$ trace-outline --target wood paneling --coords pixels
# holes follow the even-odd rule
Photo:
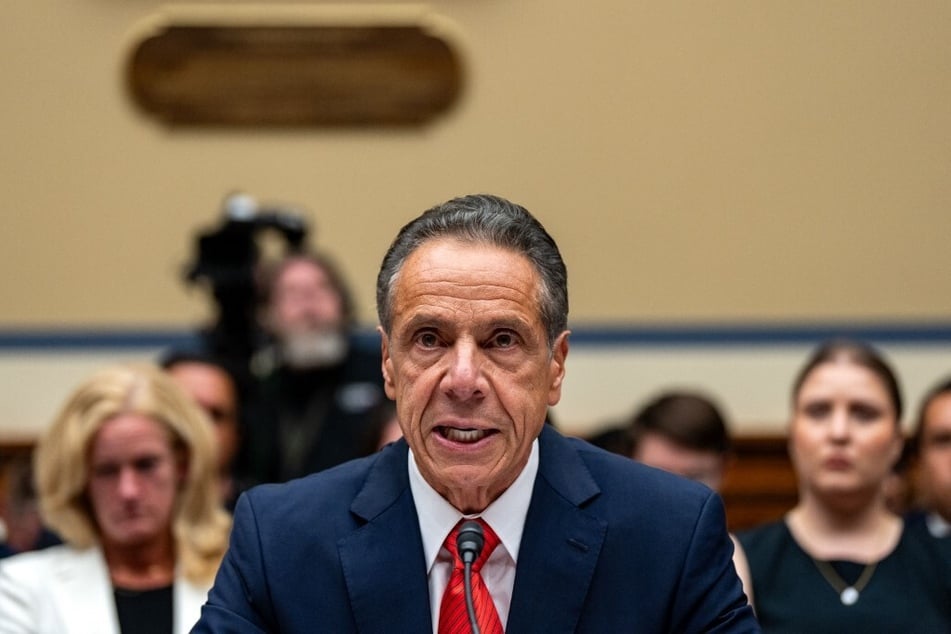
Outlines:
[[[128,82],[134,102],[146,112],[171,125],[238,126],[384,126],[421,124],[446,111],[458,97],[462,85],[460,61],[447,42],[415,26],[206,26],[173,25],[137,44],[128,65]]]
[[[784,437],[775,436],[738,437],[734,441],[735,460],[726,474],[722,495],[726,508],[729,528],[734,531],[748,528],[761,523],[779,518],[795,504],[797,499],[796,480],[786,452],[786,441]],[[28,443],[0,443],[0,466],[6,457],[26,454],[32,449]]]
[[[734,438],[734,459],[727,472],[722,490],[722,496],[726,508],[729,528],[734,531],[744,529],[779,518],[795,505],[798,497],[796,479],[787,453],[786,438],[782,436],[752,436]]]

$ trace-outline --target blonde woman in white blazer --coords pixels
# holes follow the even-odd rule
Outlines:
[[[46,524],[62,537],[64,545],[0,560],[0,634],[126,634],[147,631],[186,634],[197,620],[227,543],[231,520],[222,507],[216,487],[212,426],[200,409],[157,367],[150,365],[113,366],[94,375],[77,389],[38,444],[34,464],[41,511]]]
[[[56,546],[44,550],[25,553],[4,561],[2,565],[3,593],[0,600],[0,632],[34,632],[46,634],[120,634],[109,570],[101,550],[97,547],[80,550],[67,546]],[[178,574],[173,582],[173,633],[186,634],[197,620],[211,584],[194,584]]]

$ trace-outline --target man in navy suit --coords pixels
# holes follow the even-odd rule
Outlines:
[[[376,286],[386,394],[395,400],[404,438],[370,457],[282,485],[265,485],[242,496],[237,505],[231,544],[195,632],[439,632],[443,596],[457,563],[444,542],[462,518],[480,518],[500,540],[479,572],[490,595],[487,603],[507,632],[759,632],[731,562],[732,548],[719,498],[709,489],[564,437],[545,424],[546,410],[559,401],[568,350],[566,270],[555,242],[526,209],[500,198],[482,195],[458,198],[429,210],[403,228],[384,258]]]

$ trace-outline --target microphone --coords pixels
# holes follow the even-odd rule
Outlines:
[[[464,565],[464,589],[466,606],[472,634],[480,634],[479,628],[473,601],[471,582],[472,565],[478,558],[484,546],[484,533],[480,523],[473,520],[468,520],[462,524],[456,539],[457,550]]]

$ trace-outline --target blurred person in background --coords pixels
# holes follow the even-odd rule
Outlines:
[[[914,505],[914,487],[912,475],[910,471],[913,455],[913,442],[906,442],[901,455],[884,483],[885,500],[888,509],[897,515],[904,515],[910,512]]]
[[[725,419],[720,410],[709,397],[694,392],[672,390],[661,394],[650,400],[634,414],[629,425],[631,457],[643,463],[702,483],[719,493],[731,456],[732,441]],[[734,563],[748,597],[751,585],[748,566],[742,551],[737,546],[735,538],[731,535],[734,542]]]
[[[632,457],[644,463],[700,482],[715,490],[719,490],[730,458],[731,440],[723,415],[711,399],[696,393],[685,391],[670,391],[659,395],[648,402],[633,416],[629,426],[632,439]]]
[[[915,537],[887,506],[885,485],[902,452],[903,440],[901,429],[902,401],[898,380],[881,354],[865,343],[843,340],[823,344],[813,353],[794,381],[792,393],[792,419],[789,425],[789,452],[799,485],[799,502],[783,519],[737,535],[751,567],[753,605],[765,632],[947,632],[951,626],[951,577],[933,545]]]
[[[0,543],[0,558],[11,556],[20,552],[40,549],[60,543],[59,539],[43,525],[39,510],[33,478],[30,455],[18,455],[8,459],[3,466],[5,490],[0,511],[4,531],[3,539]]]
[[[261,322],[273,342],[255,357],[252,365],[260,380],[260,400],[252,416],[249,431],[247,464],[260,481],[284,481],[312,473],[364,455],[368,421],[371,412],[384,398],[379,347],[361,346],[352,335],[355,316],[350,293],[335,265],[326,255],[295,253],[283,259],[264,275]]]
[[[241,386],[239,397],[244,436],[233,470],[239,481],[249,483],[286,481],[365,455],[367,417],[384,396],[379,343],[367,344],[354,332],[355,312],[350,292],[337,266],[323,251],[313,252],[306,245],[313,228],[301,208],[259,201],[238,190],[224,197],[220,222],[195,236],[195,254],[185,273],[186,283],[206,289],[214,300],[216,319],[198,332],[196,347],[229,364]]]
[[[217,472],[221,496],[226,508],[232,509],[237,498],[244,487],[239,484],[234,472],[236,459],[242,440],[238,381],[235,374],[225,361],[206,353],[180,350],[169,352],[161,358],[160,364],[177,384],[204,410],[211,422],[214,432],[217,457]]]
[[[374,453],[402,437],[402,430],[399,424],[395,402],[389,399],[384,399],[369,413],[368,424],[366,429],[364,451],[367,456]]]
[[[925,527],[931,536],[941,539],[944,544],[951,547],[951,379],[947,379],[930,390],[922,402],[914,433],[914,442],[916,457],[916,480],[919,497],[920,510],[909,518],[909,524]]]
[[[628,457],[631,455],[633,448],[630,430],[627,425],[621,424],[610,423],[602,425],[594,432],[583,436],[586,441],[609,452]]]
[[[35,473],[42,517],[62,538],[65,544],[0,560],[0,633],[186,633],[197,619],[227,545],[231,519],[221,506],[218,493],[212,431],[203,413],[173,381],[155,365],[112,366],[92,375],[71,395],[38,444],[35,454]]]

